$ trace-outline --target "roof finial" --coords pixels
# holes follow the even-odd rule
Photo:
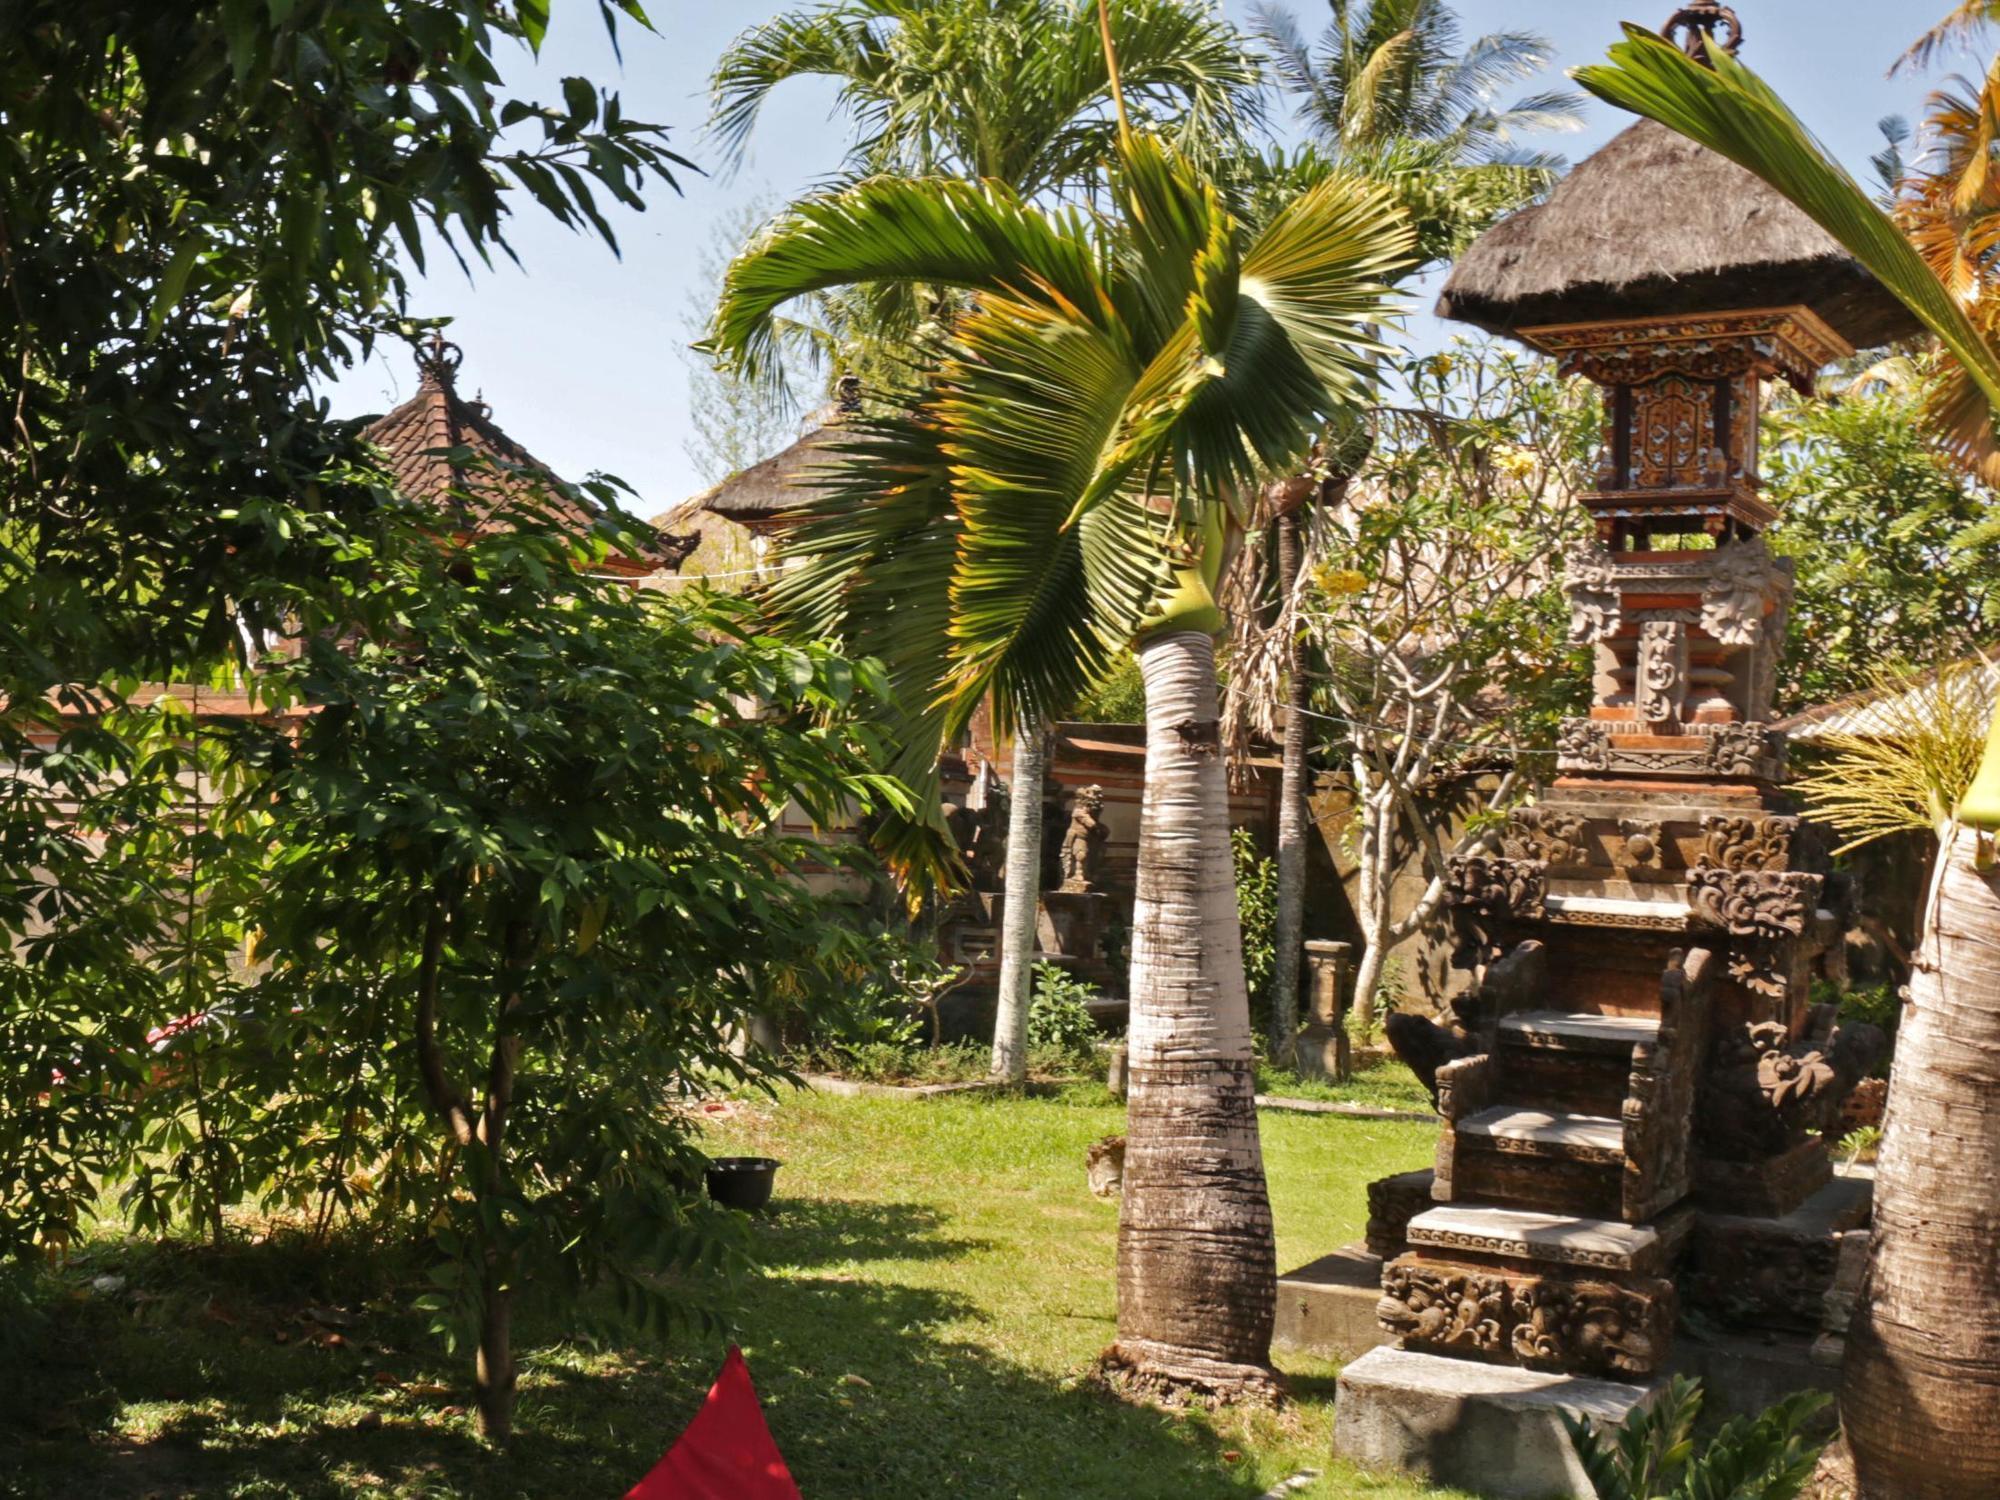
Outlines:
[[[859,411],[862,403],[862,381],[858,375],[848,373],[840,376],[836,382],[836,400],[839,411],[844,414],[851,414]]]
[[[1721,45],[1732,57],[1739,51],[1743,40],[1743,26],[1734,10],[1716,0],[1694,0],[1676,11],[1662,29],[1662,35],[1696,61],[1712,67],[1709,51],[1719,27],[1727,33]]]
[[[463,360],[463,351],[457,345],[446,340],[441,331],[434,330],[428,342],[416,355],[420,379],[424,382],[448,389],[453,385],[455,375]]]

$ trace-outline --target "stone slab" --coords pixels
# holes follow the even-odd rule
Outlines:
[[[1689,1219],[1683,1213],[1669,1222],[1665,1232],[1653,1225],[1632,1225],[1610,1220],[1470,1204],[1450,1204],[1431,1209],[1409,1221],[1407,1241],[1414,1246],[1643,1274],[1659,1271],[1686,1233]]]
[[[1794,1333],[1742,1334],[1683,1328],[1667,1367],[1669,1374],[1685,1374],[1701,1381],[1705,1392],[1700,1426],[1707,1431],[1734,1417],[1758,1415],[1781,1400],[1805,1388],[1834,1393],[1838,1388],[1841,1356],[1838,1337]],[[1821,1432],[1830,1432],[1835,1420],[1830,1407],[1815,1424]]]
[[[1394,1337],[1381,1326],[1378,1316],[1383,1260],[1360,1245],[1351,1245],[1278,1278],[1274,1343],[1335,1359],[1350,1359],[1389,1342]]]
[[[1459,1121],[1456,1128],[1460,1135],[1530,1142],[1551,1147],[1578,1147],[1598,1151],[1621,1151],[1624,1137],[1622,1121],[1606,1117],[1545,1111],[1504,1105],[1483,1110]]]
[[[1548,1011],[1524,1011],[1507,1014],[1498,1022],[1502,1036],[1519,1038],[1532,1044],[1585,1048],[1626,1048],[1658,1038],[1658,1019],[1636,1016],[1620,1016]]]
[[[1334,1435],[1334,1452],[1364,1467],[1398,1470],[1495,1500],[1595,1500],[1595,1492],[1573,1452],[1562,1418],[1565,1411],[1608,1429],[1656,1398],[1660,1384],[1635,1385],[1534,1372],[1382,1347],[1350,1363],[1339,1376]]]

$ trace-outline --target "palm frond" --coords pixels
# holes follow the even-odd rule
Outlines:
[[[1959,4],[1939,23],[1921,36],[1892,68],[1892,74],[1906,67],[1927,68],[1941,51],[1950,46],[1969,44],[1985,28],[2000,18],[2000,0],[1960,0]]]
[[[738,161],[762,108],[772,91],[789,78],[819,76],[842,80],[843,102],[864,116],[880,115],[887,106],[879,97],[870,97],[872,85],[880,78],[884,61],[880,42],[865,22],[836,12],[825,11],[808,14],[785,14],[744,31],[720,56],[710,80],[710,115],[705,129],[731,162]]]
[[[840,193],[802,201],[730,265],[705,348],[752,374],[772,356],[773,318],[785,303],[817,291],[861,283],[914,282],[980,291],[1023,290],[1042,283],[1079,306],[1095,306],[1102,295],[1096,246],[1080,218],[1072,213],[1044,214],[999,182],[975,184],[953,179],[868,179]]]

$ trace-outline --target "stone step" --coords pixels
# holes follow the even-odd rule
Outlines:
[[[1556,1050],[1627,1055],[1635,1044],[1656,1040],[1660,1026],[1655,1018],[1537,1010],[1509,1013],[1498,1022],[1501,1043]]]
[[[1599,1116],[1548,1111],[1500,1104],[1457,1121],[1456,1132],[1468,1144],[1516,1154],[1558,1157],[1579,1161],[1612,1162],[1623,1160],[1623,1121]]]
[[[1454,1204],[1432,1208],[1410,1220],[1407,1238],[1412,1246],[1645,1274],[1660,1270],[1688,1231],[1688,1216],[1682,1213],[1661,1224],[1631,1225],[1616,1221],[1493,1206]]]

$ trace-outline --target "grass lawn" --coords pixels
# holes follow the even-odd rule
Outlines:
[[[1115,1210],[1084,1190],[1083,1150],[1121,1125],[1121,1111],[1094,1086],[1051,1098],[960,1096],[923,1100],[797,1096],[716,1122],[711,1149],[782,1157],[776,1210],[757,1223],[767,1274],[746,1289],[738,1330],[775,1433],[807,1500],[896,1496],[1250,1497],[1303,1468],[1326,1471],[1308,1497],[1436,1497],[1445,1493],[1343,1469],[1328,1460],[1334,1366],[1280,1355],[1297,1398],[1282,1412],[1174,1414],[1115,1401],[1084,1379],[1093,1358],[1113,1338]],[[295,1262],[283,1250],[243,1248],[226,1257],[138,1248],[105,1237],[92,1244],[35,1321],[0,1332],[0,1493],[30,1496],[618,1496],[649,1466],[696,1410],[728,1339],[586,1347],[525,1327],[519,1441],[504,1459],[483,1449],[464,1410],[469,1366],[432,1345],[379,1266]],[[1435,1133],[1428,1125],[1267,1113],[1262,1121],[1283,1268],[1359,1237],[1368,1179],[1428,1161]]]

